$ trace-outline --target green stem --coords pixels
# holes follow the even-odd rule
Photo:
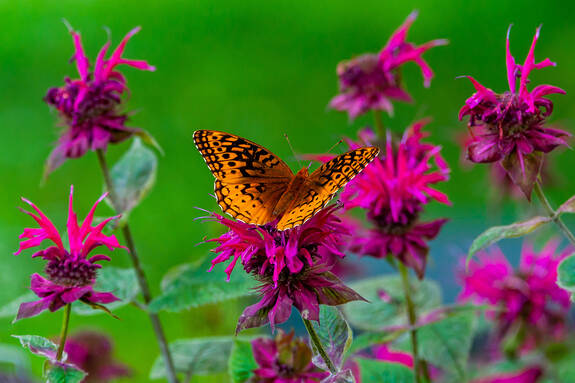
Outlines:
[[[71,311],[71,304],[67,304],[65,307],[61,331],[60,336],[59,345],[57,350],[56,359],[57,361],[61,361],[63,355],[67,337],[68,333],[70,319]]]
[[[543,191],[539,181],[535,183],[534,189],[535,193],[547,212],[549,217],[553,219],[554,222],[567,239],[571,242],[571,244],[575,245],[575,237],[571,231],[570,231],[557,214],[546,197]]]
[[[338,371],[337,369],[329,357],[327,353],[323,347],[319,338],[312,324],[309,320],[302,318],[304,324],[306,328],[312,342],[318,352],[324,361],[332,375],[337,373]]]
[[[140,261],[131,232],[130,228],[127,221],[122,228],[122,230],[133,266],[136,273],[138,283],[146,306],[151,302],[152,297],[148,282]],[[161,353],[165,363],[168,381],[171,383],[178,383],[176,371],[174,365],[172,356],[169,349],[167,339],[161,322],[159,318],[158,314],[146,311],[149,317],[160,348]],[[103,150],[97,150],[96,152],[111,202],[118,213],[117,195],[111,179],[110,173]]]
[[[420,362],[418,351],[417,330],[416,328],[417,320],[415,309],[411,295],[411,290],[409,282],[409,275],[407,267],[402,262],[398,262],[398,267],[401,275],[403,286],[406,304],[408,320],[411,329],[410,332],[410,336],[412,349],[415,379],[415,383],[421,383],[421,374],[423,365]]]
[[[373,110],[374,121],[379,138],[383,140],[385,137],[385,133],[383,121],[382,116],[382,111],[380,110]]]

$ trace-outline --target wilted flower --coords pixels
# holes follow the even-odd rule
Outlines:
[[[406,131],[400,142],[394,145],[389,134],[387,138],[386,150],[349,183],[341,194],[341,199],[346,210],[357,207],[367,210],[367,217],[375,226],[371,229],[365,229],[358,224],[351,240],[351,249],[357,254],[374,256],[379,258],[393,255],[408,266],[414,269],[421,279],[424,274],[428,247],[426,242],[436,237],[446,220],[441,219],[425,223],[420,222],[418,218],[425,204],[433,200],[446,204],[450,204],[447,196],[431,187],[431,185],[448,180],[449,168],[440,153],[441,147],[422,142],[427,135],[421,131],[426,121],[421,121],[416,123]],[[368,129],[360,132],[360,141],[371,142],[376,136]],[[349,141],[352,148],[360,144]]]
[[[535,63],[534,50],[541,28],[537,28],[531,47],[523,65],[517,64],[509,49],[509,30],[507,35],[506,52],[507,77],[509,85],[509,91],[499,94],[483,86],[472,77],[467,75],[477,92],[467,99],[459,114],[459,118],[469,115],[469,127],[472,138],[467,146],[468,157],[472,162],[481,163],[500,162],[512,179],[529,199],[542,163],[542,153],[548,153],[560,145],[566,145],[567,132],[543,126],[553,110],[553,103],[545,97],[554,93],[565,94],[565,90],[549,85],[538,85],[530,91],[527,88],[529,74],[533,70],[556,65],[547,58],[539,63]],[[519,78],[519,90],[516,83]]]
[[[573,252],[570,248],[556,255],[559,241],[553,240],[548,242],[542,250],[536,252],[531,245],[525,244],[521,253],[521,261],[518,270],[513,269],[503,254],[497,249],[479,254],[478,259],[470,262],[468,271],[462,275],[463,288],[459,300],[472,300],[478,303],[488,303],[494,306],[493,310],[486,313],[495,322],[498,330],[498,338],[502,339],[509,334],[518,338],[512,343],[518,347],[527,348],[560,336],[564,331],[570,304],[569,293],[557,286],[557,267],[561,260]]]
[[[38,223],[39,228],[26,228],[20,236],[22,240],[18,250],[15,255],[26,249],[39,246],[47,239],[53,242],[55,246],[51,246],[33,254],[33,258],[40,257],[48,262],[45,268],[47,279],[35,273],[31,278],[31,290],[41,299],[37,301],[24,303],[20,306],[17,319],[35,316],[47,309],[53,312],[70,303],[79,300],[96,308],[103,308],[102,304],[110,303],[119,300],[112,293],[104,292],[97,292],[93,289],[97,276],[97,270],[102,267],[96,262],[103,261],[109,261],[111,257],[101,254],[89,256],[92,251],[101,246],[105,246],[110,250],[121,247],[114,235],[108,236],[102,233],[105,226],[116,217],[107,218],[93,227],[94,212],[98,204],[105,198],[106,194],[102,195],[95,203],[80,227],[72,205],[73,199],[73,187],[70,188],[69,207],[67,226],[69,250],[64,247],[63,240],[53,223],[31,202],[23,198],[23,200],[33,208],[35,213],[24,211]]]
[[[85,331],[73,335],[66,340],[65,349],[64,349],[68,356],[67,362],[72,364],[88,374],[82,381],[84,383],[104,383],[112,381],[118,378],[131,376],[131,372],[129,368],[113,359],[113,346],[109,337],[102,333],[90,331]]]
[[[80,78],[76,79],[65,78],[65,86],[57,88],[50,88],[44,99],[47,103],[57,109],[66,129],[59,139],[46,164],[46,173],[51,172],[61,165],[67,158],[77,158],[82,156],[89,150],[106,149],[108,144],[123,141],[142,130],[125,126],[128,118],[127,114],[121,110],[122,96],[128,90],[125,77],[116,70],[116,66],[124,64],[142,70],[152,71],[156,69],[145,61],[127,59],[122,57],[126,44],[130,38],[140,30],[139,26],[128,33],[113,53],[107,59],[106,56],[110,43],[106,43],[98,54],[94,66],[90,67],[89,61],[84,51],[79,33],[71,30],[75,48],[74,58]]]
[[[252,343],[252,348],[255,360],[259,367],[254,370],[254,375],[250,381],[256,383],[314,383],[319,382],[330,374],[320,370],[313,365],[312,360],[312,351],[308,345],[303,339],[294,337],[294,332],[287,334],[279,329],[274,339],[262,338],[255,339]]]
[[[262,298],[259,302],[246,308],[239,320],[236,331],[264,325],[270,323],[272,327],[289,319],[293,305],[299,310],[303,318],[317,321],[319,317],[319,304],[336,305],[363,298],[343,284],[321,260],[327,251],[340,256],[344,256],[336,246],[340,236],[349,234],[334,212],[338,205],[333,205],[321,211],[301,226],[285,231],[279,231],[270,225],[260,226],[234,221],[212,213],[213,218],[229,229],[227,233],[208,241],[220,243],[213,251],[219,255],[212,261],[212,268],[217,264],[231,260],[225,271],[229,276],[239,259],[245,271],[252,274],[261,284],[258,289]]]
[[[337,71],[339,82],[340,94],[334,97],[329,104],[331,108],[342,111],[347,111],[351,120],[370,110],[384,110],[391,114],[393,110],[392,100],[411,102],[411,96],[402,88],[400,72],[400,67],[407,62],[414,61],[421,69],[424,80],[424,85],[428,87],[433,76],[432,70],[422,57],[424,52],[433,47],[447,44],[447,40],[434,40],[420,46],[415,45],[406,41],[408,31],[417,16],[417,12],[412,12],[404,23],[393,33],[386,45],[378,54],[365,54],[338,64]]]
[[[536,366],[532,366],[513,372],[503,372],[487,376],[472,380],[471,383],[536,383],[540,381],[543,376],[543,371],[540,367]]]

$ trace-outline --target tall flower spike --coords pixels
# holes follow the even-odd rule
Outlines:
[[[20,319],[37,315],[47,309],[55,311],[66,305],[78,300],[90,305],[95,308],[106,309],[101,305],[119,300],[111,293],[94,291],[98,269],[102,267],[97,262],[110,260],[109,256],[101,254],[89,256],[92,251],[101,246],[105,246],[110,250],[121,247],[114,235],[103,235],[103,228],[113,219],[119,217],[111,217],[94,226],[93,221],[95,209],[105,196],[100,197],[96,202],[81,225],[78,225],[76,214],[73,210],[73,186],[70,191],[68,219],[67,224],[69,251],[64,247],[62,239],[58,231],[50,220],[31,202],[23,198],[23,201],[30,205],[35,213],[24,211],[38,223],[39,228],[26,228],[20,236],[21,242],[16,255],[29,248],[40,246],[44,240],[50,240],[54,245],[33,254],[33,258],[40,257],[48,262],[45,268],[47,279],[35,273],[31,278],[31,289],[41,300],[23,303],[20,308],[16,319]]]
[[[106,58],[110,43],[106,43],[98,54],[93,69],[82,45],[80,34],[73,30],[69,30],[73,39],[75,51],[73,59],[76,63],[79,79],[66,78],[63,86],[49,89],[44,99],[48,104],[57,110],[65,128],[50,156],[46,164],[46,174],[50,173],[62,164],[67,158],[77,158],[82,156],[89,150],[106,149],[109,143],[116,143],[124,140],[135,134],[144,134],[141,129],[126,126],[128,115],[122,111],[122,95],[128,91],[125,77],[116,69],[120,65],[127,65],[141,70],[154,71],[154,67],[141,60],[133,60],[122,57],[128,40],[139,31],[139,26],[130,31],[110,56]]]
[[[540,26],[536,31],[530,49],[523,65],[516,64],[515,58],[511,55],[509,39],[511,26],[509,27],[506,43],[506,62],[509,91],[499,94],[485,87],[470,76],[466,76],[472,83],[476,91],[472,96],[468,98],[459,113],[459,119],[469,115],[468,126],[473,138],[466,144],[469,161],[480,163],[500,162],[515,184],[519,186],[524,194],[529,199],[543,162],[543,154],[550,152],[560,145],[567,145],[566,139],[570,134],[562,130],[545,127],[546,120],[552,114],[553,102],[545,97],[551,94],[566,94],[561,88],[549,85],[539,85],[528,91],[529,75],[533,70],[556,65],[547,58],[537,64],[534,57],[534,50],[540,34]],[[517,79],[519,83],[517,90]]]
[[[437,46],[445,45],[449,42],[443,39],[431,41],[420,46],[415,45],[406,41],[408,31],[417,17],[417,12],[412,12],[401,26],[394,32],[385,46],[378,54],[364,54],[348,61],[340,62],[337,67],[337,73],[339,80],[340,93],[331,100],[329,106],[334,109],[341,111],[347,111],[351,120],[370,110],[385,110],[390,114],[394,113],[392,101],[411,102],[411,97],[402,86],[400,79],[400,70],[402,65],[411,61],[420,67],[424,80],[424,86],[429,87],[434,72],[423,58],[423,54],[428,50]]]

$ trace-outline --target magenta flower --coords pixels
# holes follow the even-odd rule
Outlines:
[[[110,382],[118,378],[127,377],[131,376],[131,370],[126,366],[114,360],[113,355],[113,346],[109,337],[102,333],[89,331],[85,331],[76,334],[66,340],[65,351],[68,356],[67,362],[72,364],[88,374],[82,381],[82,383],[103,383]]]
[[[517,64],[509,49],[509,29],[507,34],[506,53],[507,77],[510,90],[500,95],[483,86],[472,77],[467,76],[477,91],[466,101],[459,114],[460,119],[468,115],[469,119],[468,125],[472,138],[467,146],[468,157],[472,162],[481,163],[501,162],[512,179],[529,199],[543,160],[541,154],[549,152],[561,145],[567,145],[565,139],[570,136],[567,132],[557,129],[545,127],[546,120],[553,111],[553,102],[545,97],[553,93],[565,94],[565,90],[549,85],[541,85],[534,87],[530,92],[527,88],[529,74],[534,70],[557,65],[547,58],[539,63],[535,63],[534,50],[540,31],[540,26],[536,31],[531,47],[523,65]],[[519,79],[519,89],[517,90],[517,79]]]
[[[288,320],[293,305],[299,310],[303,318],[317,321],[319,317],[319,304],[338,305],[354,300],[364,300],[361,296],[346,286],[332,273],[323,261],[326,251],[343,258],[344,254],[337,247],[341,236],[349,234],[334,212],[338,206],[333,205],[321,211],[301,226],[285,231],[279,231],[268,225],[260,226],[234,221],[212,213],[212,218],[228,228],[228,232],[207,242],[216,242],[220,245],[211,251],[219,254],[212,262],[211,271],[216,264],[231,260],[225,271],[229,279],[233,269],[239,259],[245,271],[252,274],[261,284],[258,289],[261,297],[259,302],[245,309],[238,322],[237,331],[270,323],[272,327]]]
[[[338,64],[337,71],[339,82],[340,93],[331,100],[329,106],[334,109],[348,112],[350,120],[370,110],[384,110],[392,115],[393,111],[392,100],[407,102],[411,102],[411,96],[402,88],[400,72],[401,66],[407,62],[413,61],[420,67],[424,80],[424,85],[428,88],[434,73],[422,57],[424,52],[434,47],[448,44],[447,40],[434,40],[420,46],[416,46],[406,41],[408,30],[417,17],[417,12],[412,12],[405,21],[392,35],[384,48],[377,54],[365,54]]]
[[[47,309],[53,312],[68,304],[79,300],[96,308],[103,308],[102,304],[110,303],[119,300],[110,292],[97,292],[93,289],[97,276],[97,270],[102,267],[96,262],[103,261],[109,261],[111,257],[101,254],[89,256],[92,251],[101,246],[105,246],[110,250],[121,247],[114,235],[108,236],[102,233],[105,226],[112,220],[119,217],[108,218],[93,227],[94,212],[98,204],[105,198],[106,194],[102,195],[96,202],[81,225],[78,225],[77,218],[72,206],[73,198],[73,187],[71,187],[69,202],[69,208],[67,226],[69,250],[64,247],[63,240],[53,223],[32,202],[22,199],[33,208],[35,213],[23,211],[34,219],[40,227],[36,228],[26,228],[20,236],[22,240],[16,255],[29,248],[40,246],[44,240],[48,239],[55,245],[38,251],[32,255],[33,258],[40,257],[48,262],[45,268],[47,279],[35,273],[31,278],[31,290],[41,299],[37,301],[22,303],[19,309],[17,319],[35,316]]]
[[[274,339],[262,338],[255,339],[252,343],[252,348],[255,360],[259,367],[253,371],[255,374],[250,381],[256,383],[315,383],[319,382],[330,374],[317,369],[312,362],[312,352],[310,348],[303,339],[294,337],[294,332],[287,334],[279,329]]]
[[[355,179],[350,182],[341,194],[341,199],[346,210],[358,207],[367,210],[367,216],[374,226],[371,230],[358,225],[351,240],[351,250],[360,255],[368,255],[380,258],[393,255],[409,267],[413,268],[421,279],[424,274],[428,250],[427,241],[436,237],[446,220],[441,219],[426,223],[420,222],[418,218],[424,206],[433,200],[446,204],[450,204],[448,197],[430,186],[449,179],[449,168],[440,153],[441,148],[421,141],[428,135],[421,131],[426,121],[421,121],[408,128],[400,142],[394,145],[389,134],[387,138],[386,150],[360,173]],[[376,139],[371,130],[363,130],[360,134],[360,141],[370,142]],[[351,148],[360,144],[349,141]]]
[[[110,42],[106,43],[100,51],[92,69],[84,51],[79,33],[71,30],[75,48],[74,58],[80,78],[76,79],[65,78],[65,86],[57,88],[50,88],[44,99],[48,104],[57,110],[66,128],[48,159],[46,166],[46,174],[50,173],[62,164],[67,158],[77,158],[82,156],[89,150],[107,149],[108,143],[116,143],[124,140],[135,134],[142,133],[142,130],[126,126],[128,115],[121,110],[122,96],[128,90],[125,77],[115,67],[124,64],[142,70],[155,71],[154,67],[141,60],[131,60],[122,57],[127,41],[141,29],[137,27],[128,33],[110,56],[106,58]]]
[[[474,379],[471,383],[536,383],[540,381],[543,376],[543,371],[540,367],[536,366],[531,366],[533,367],[528,367],[521,370],[509,373],[500,373],[484,377],[478,379]]]
[[[569,248],[556,255],[559,240],[553,240],[548,242],[542,250],[536,252],[530,244],[524,245],[521,254],[521,261],[518,270],[513,269],[503,254],[497,248],[489,253],[481,253],[478,261],[471,260],[467,273],[462,274],[463,290],[459,296],[459,300],[472,300],[478,303],[488,303],[494,306],[494,310],[488,312],[488,317],[495,321],[498,331],[498,338],[502,339],[509,334],[519,334],[516,344],[522,348],[528,348],[553,338],[558,338],[563,334],[570,305],[569,293],[557,286],[557,267],[561,260],[574,252]]]

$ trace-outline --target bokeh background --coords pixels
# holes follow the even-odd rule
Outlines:
[[[124,68],[132,94],[126,106],[135,113],[131,124],[151,131],[163,148],[156,187],[132,214],[131,222],[135,239],[156,293],[163,274],[174,266],[207,256],[210,246],[197,244],[205,237],[217,234],[219,227],[193,219],[202,214],[194,208],[218,209],[210,195],[213,179],[193,145],[192,134],[197,129],[224,130],[250,138],[274,151],[296,168],[297,164],[283,136],[288,133],[297,152],[316,153],[327,151],[342,135],[354,136],[358,128],[371,123],[371,115],[350,124],[345,114],[327,110],[326,105],[337,90],[336,64],[361,52],[377,52],[411,11],[418,8],[421,14],[410,32],[410,41],[421,43],[438,38],[449,38],[450,46],[432,49],[426,56],[437,76],[426,90],[417,67],[409,63],[403,77],[416,103],[397,105],[395,116],[384,121],[389,129],[400,130],[418,118],[429,116],[434,120],[428,127],[433,142],[443,146],[444,154],[452,168],[452,179],[439,188],[450,196],[453,207],[431,204],[427,213],[431,217],[445,216],[451,220],[432,246],[429,276],[442,282],[448,302],[457,295],[456,265],[474,237],[491,224],[509,222],[526,210],[526,202],[496,201],[485,168],[463,165],[458,139],[466,125],[457,120],[458,109],[472,92],[471,84],[455,76],[470,74],[495,91],[506,90],[505,57],[505,36],[508,25],[513,23],[511,48],[520,62],[525,57],[536,26],[544,24],[535,58],[551,57],[559,66],[534,72],[531,80],[561,86],[568,96],[552,96],[555,103],[554,122],[573,132],[575,115],[575,67],[573,2],[421,0],[400,2],[376,1],[182,1],[0,1],[2,24],[0,36],[0,206],[0,306],[27,291],[30,273],[42,270],[42,263],[26,254],[14,258],[20,232],[32,221],[18,210],[21,195],[33,200],[60,227],[64,226],[69,185],[75,184],[77,209],[82,217],[104,189],[94,153],[66,163],[41,187],[42,166],[57,136],[56,117],[41,100],[49,86],[60,86],[65,75],[78,75],[69,60],[74,50],[62,18],[82,33],[86,50],[92,58],[107,39],[104,27],[111,29],[114,45],[132,28],[140,24],[144,29],[128,43],[126,57],[145,59],[158,68],[155,74]],[[120,321],[104,316],[72,317],[72,331],[85,328],[104,330],[115,339],[118,357],[136,371],[133,381],[146,382],[150,366],[158,352],[147,317],[134,308],[119,309]],[[233,301],[180,314],[163,314],[169,339],[199,336],[231,334],[245,301]],[[13,323],[0,319],[0,343],[15,344],[11,334],[57,335],[60,326],[61,312]],[[574,152],[566,150],[552,155],[553,182],[547,190],[556,204],[575,192]],[[127,255],[117,250],[111,265],[129,266]],[[129,147],[127,143],[110,148],[110,156],[115,159]],[[519,240],[502,243],[511,255],[521,246]],[[195,377],[193,381],[227,381],[225,376],[210,378]],[[42,370],[40,358],[31,358],[36,372]],[[103,205],[100,215],[112,213]]]

